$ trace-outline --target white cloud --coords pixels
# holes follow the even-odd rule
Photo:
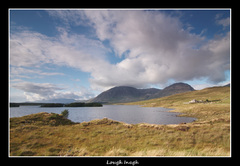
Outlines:
[[[113,86],[128,85],[138,87],[143,87],[153,84],[163,84],[170,80],[183,81],[205,77],[214,82],[220,82],[225,80],[224,71],[229,69],[230,61],[230,33],[208,41],[201,35],[190,34],[189,30],[184,30],[182,24],[178,18],[167,15],[157,11],[138,11],[96,10],[72,11],[49,11],[50,15],[62,20],[67,24],[84,25],[93,27],[99,40],[90,39],[83,35],[76,34],[69,32],[67,28],[57,27],[59,34],[57,37],[49,37],[42,34],[30,31],[24,31],[11,34],[10,46],[10,65],[17,67],[25,67],[40,66],[43,64],[50,63],[56,65],[63,65],[79,69],[82,71],[91,73],[90,83],[92,88],[98,90],[104,90]],[[116,55],[124,59],[116,64],[111,64],[107,59],[106,54],[111,50],[104,46],[102,42],[108,40]],[[38,72],[43,74],[45,72]]]
[[[216,22],[217,24],[221,25],[225,28],[230,25],[230,17],[226,17],[228,18],[217,19]]]
[[[51,38],[41,34],[35,32],[27,31],[20,32],[15,34],[11,35],[10,44],[10,64],[14,66],[28,66],[30,67],[35,66],[39,66],[46,63],[51,63],[59,65],[67,65],[73,67],[80,68],[83,70],[88,70],[88,66],[92,64],[93,60],[98,62],[101,61],[102,63],[104,57],[102,56],[105,51],[103,45],[97,41],[85,38],[83,35],[70,35],[65,31],[61,30],[60,35],[55,38]]]
[[[11,77],[15,77],[13,78],[20,77],[30,78],[44,76],[49,76],[64,75],[64,73],[54,72],[44,72],[39,69],[29,68],[20,67],[16,66],[11,66],[10,71]]]
[[[72,34],[68,33],[64,28],[58,28],[60,35],[54,38],[48,37],[39,33],[34,32],[30,31],[25,31],[12,34],[10,40],[10,62],[12,73],[10,74],[26,74],[33,73],[41,75],[64,75],[61,73],[55,72],[43,72],[38,69],[33,69],[35,70],[24,68],[25,67],[39,67],[44,64],[51,64],[63,66],[68,66],[79,69],[85,72],[92,72],[109,64],[105,60],[105,54],[109,49],[105,48],[101,42],[97,40],[88,39],[82,35]]]
[[[10,64],[16,66],[38,66],[44,63],[50,63],[49,59],[45,53],[45,48],[49,47],[53,44],[51,44],[51,39],[39,33],[26,31],[22,31],[24,32],[13,34],[11,34],[10,39]]]
[[[94,75],[92,82],[95,86],[110,86],[127,84],[128,85],[143,86],[147,84],[151,84],[164,83],[171,79],[178,81],[184,81],[196,78],[208,77],[210,81],[215,82],[223,81],[225,79],[224,74],[224,70],[229,69],[230,59],[230,35],[229,33],[217,39],[206,41],[202,36],[192,34],[187,30],[183,30],[181,22],[177,18],[166,16],[165,14],[153,11],[96,11],[85,11],[85,15],[94,26],[96,30],[96,33],[101,40],[109,40],[115,51],[118,56],[125,56],[125,59],[112,68],[113,70],[100,73],[98,75]]]
[[[19,82],[11,84],[11,88],[15,88],[16,89],[21,90],[25,93],[23,93],[27,101],[34,101],[41,100],[46,99],[44,100],[59,99],[68,99],[85,100],[94,97],[94,94],[85,88],[83,86],[80,91],[76,92],[67,91],[66,92],[64,88],[61,88],[54,84],[46,83],[40,83],[22,82]]]
[[[63,23],[68,27],[71,25],[69,24],[80,25],[84,25],[87,23],[83,20],[82,16],[83,14],[82,10],[46,10],[50,16],[51,16],[56,19],[59,19],[60,18]]]
[[[63,89],[58,87],[53,84],[47,83],[34,83],[26,82],[22,82],[20,83],[16,83],[12,84],[12,87],[22,90],[26,92],[34,93],[38,94],[42,96],[47,96],[53,94],[53,92],[57,91],[58,90],[63,90]]]

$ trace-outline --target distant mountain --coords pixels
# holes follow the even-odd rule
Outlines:
[[[190,84],[182,83],[176,83],[174,84],[173,84],[165,88],[161,91],[153,96],[153,98],[158,98],[166,96],[169,96],[174,94],[187,92],[190,91],[194,91],[194,88],[189,85]]]
[[[96,97],[90,100],[89,102],[111,103],[118,103],[131,102],[136,101],[145,100],[162,97],[172,95],[178,93],[180,93],[194,90],[190,85],[183,83],[176,83],[174,84],[169,86],[163,89],[164,90],[154,88],[144,89],[137,89],[133,87],[123,86],[115,87],[103,92]]]
[[[224,87],[230,87],[230,83],[223,86]]]
[[[115,103],[126,102],[142,100],[146,99],[160,91],[162,90],[152,88],[150,89],[137,89],[133,87],[123,86],[118,86],[120,87],[115,87],[103,92],[96,97],[89,101],[91,102],[110,103]]]

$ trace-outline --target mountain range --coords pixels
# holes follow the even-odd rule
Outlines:
[[[145,100],[163,97],[165,96],[169,96],[174,94],[186,92],[190,91],[194,91],[194,88],[189,85],[190,84],[182,83],[176,83],[161,89],[154,88],[142,89],[138,89],[133,87],[125,86],[121,86],[115,87],[103,92],[94,98],[87,100],[63,99],[65,98],[47,100],[35,101],[35,103],[64,103],[83,102],[88,103],[90,102],[109,103],[118,103],[131,102]],[[223,87],[227,86],[230,87],[230,83],[223,86]]]
[[[183,83],[175,83],[163,89],[150,88],[148,89],[138,89],[133,87],[125,86],[121,86],[115,87],[103,92],[96,97],[88,101],[90,102],[109,103],[118,103],[131,102],[145,100],[167,96],[173,95],[174,94],[186,92],[190,91],[194,91],[194,87],[193,89],[189,84]]]

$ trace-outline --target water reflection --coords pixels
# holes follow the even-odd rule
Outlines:
[[[131,124],[143,123],[158,124],[177,124],[185,122],[192,122],[196,118],[186,117],[177,117],[178,113],[168,112],[170,109],[158,107],[146,107],[122,105],[105,105],[102,107],[65,107],[63,108],[59,107],[51,108],[35,106],[30,106],[10,107],[10,117],[17,117],[35,113],[42,112],[57,113],[61,113],[65,109],[69,109],[69,119],[75,122],[90,121],[94,119],[101,119],[105,117],[114,120],[125,122]]]

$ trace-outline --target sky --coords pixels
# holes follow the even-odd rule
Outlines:
[[[230,83],[231,19],[231,11],[227,9],[183,9],[108,9],[25,9],[9,9],[9,80],[10,102],[20,102],[59,99],[65,99],[86,100],[94,97],[104,91],[116,86],[131,86],[137,88],[157,88],[161,89],[176,82],[184,82],[189,84],[197,90],[212,86],[220,86]]]

